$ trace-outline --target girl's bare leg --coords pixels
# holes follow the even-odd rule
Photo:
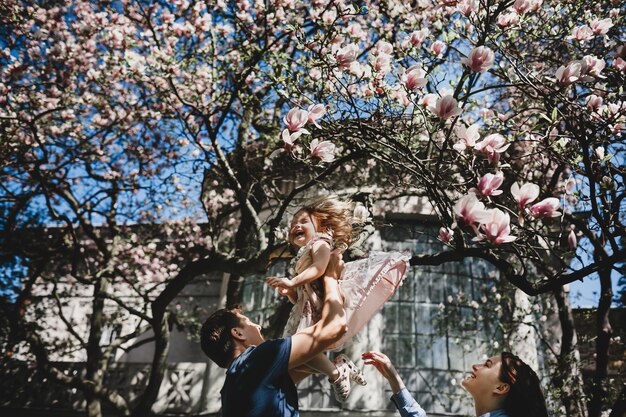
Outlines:
[[[336,380],[339,376],[339,372],[336,366],[324,353],[320,353],[307,362],[306,365],[319,373],[326,375],[330,381]]]

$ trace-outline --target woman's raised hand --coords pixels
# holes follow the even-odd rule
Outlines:
[[[374,366],[389,382],[394,394],[398,392],[405,387],[404,384],[397,371],[388,357],[383,353],[375,351],[370,351],[362,354],[362,358],[365,364]]]

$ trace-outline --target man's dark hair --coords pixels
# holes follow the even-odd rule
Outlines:
[[[202,327],[200,336],[201,340],[201,348],[206,355],[220,367],[226,368],[233,358],[235,343],[232,337],[231,330],[236,327],[240,326],[241,322],[240,318],[237,313],[241,314],[242,309],[239,304],[215,311],[204,323]]]

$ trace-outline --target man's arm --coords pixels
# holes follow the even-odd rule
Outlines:
[[[347,332],[345,313],[338,285],[338,280],[343,269],[340,251],[334,250],[331,254],[328,266],[323,278],[325,295],[321,318],[316,324],[292,336],[292,344],[289,362],[289,369],[293,369],[307,362],[316,355],[322,352],[342,337]]]

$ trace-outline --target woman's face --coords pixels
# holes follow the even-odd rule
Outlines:
[[[480,398],[487,398],[484,396],[490,396],[504,383],[500,380],[501,356],[499,355],[488,358],[485,362],[480,364],[476,364],[472,366],[472,372],[462,380],[461,384],[475,399]]]
[[[289,240],[295,247],[299,248],[306,245],[316,233],[317,225],[314,217],[305,211],[299,211],[294,216],[291,222],[289,236]]]

